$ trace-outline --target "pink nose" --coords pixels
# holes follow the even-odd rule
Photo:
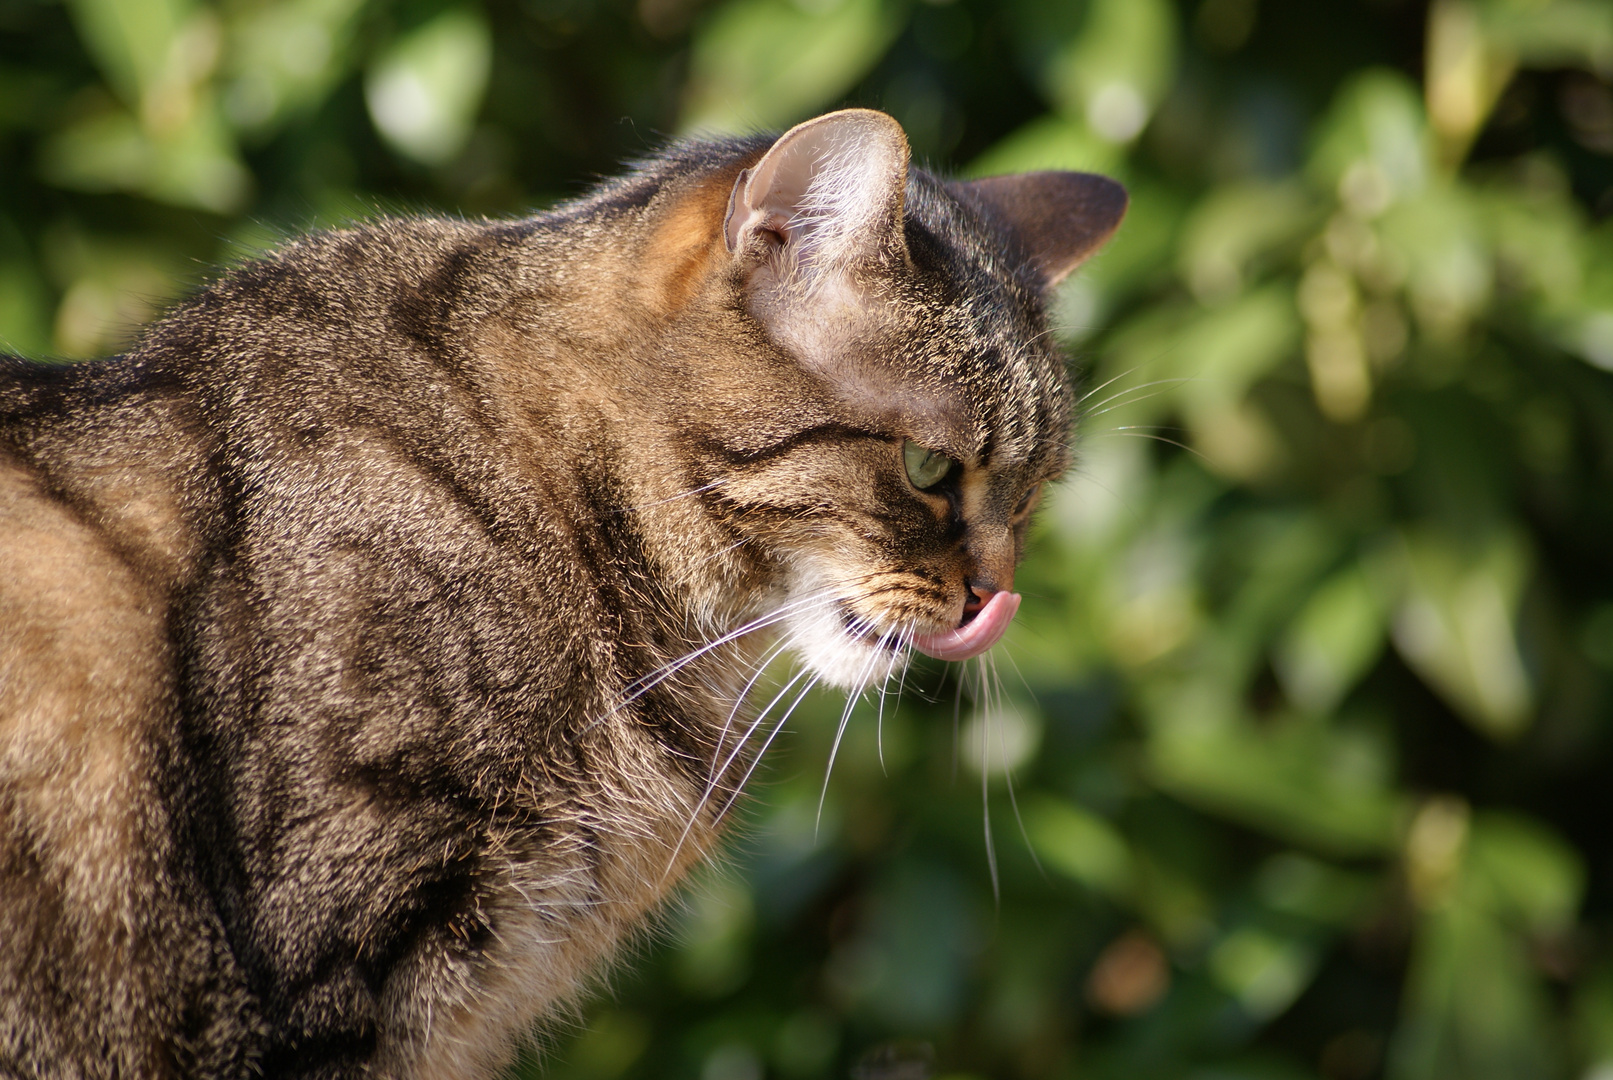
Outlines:
[[[1017,594],[998,591],[988,593],[971,618],[968,604],[965,610],[966,622],[960,627],[934,635],[922,635],[914,639],[913,646],[926,655],[943,660],[963,660],[982,654],[999,640],[1019,607],[1022,598]]]
[[[989,584],[969,584],[964,610],[964,622],[968,622],[980,612],[1000,590]]]

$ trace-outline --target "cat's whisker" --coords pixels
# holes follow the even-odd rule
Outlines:
[[[1027,338],[1026,343],[1032,345],[1037,344],[1045,340],[1057,337],[1060,334],[1061,328],[1054,326],[1049,327]]]
[[[25,1054],[41,1074],[139,1073],[154,1047],[181,1045],[198,1061],[239,1061],[299,1041],[298,1009],[315,1008],[331,1037],[301,1047],[296,1065],[310,1072],[495,1078],[526,1033],[565,1010],[680,877],[715,849],[769,748],[820,683],[848,691],[827,757],[815,832],[854,711],[877,691],[876,752],[884,770],[883,713],[892,710],[896,767],[906,666],[917,646],[956,656],[1001,633],[1004,603],[969,631],[921,637],[904,613],[968,576],[1006,581],[1021,555],[995,504],[1066,464],[1070,379],[1046,312],[1049,291],[1118,226],[1127,198],[1113,182],[1080,174],[947,183],[919,169],[895,119],[861,108],[824,115],[777,137],[677,144],[588,196],[517,222],[396,216],[310,236],[203,287],[121,356],[64,371],[0,356],[0,426],[9,488],[0,510],[39,525],[20,574],[0,574],[0,647],[36,702],[22,756],[77,755],[47,778],[0,761],[0,804],[28,803],[0,836],[22,835],[37,866],[0,867],[0,900],[22,931],[0,942],[0,982],[25,1000],[0,1004],[0,1060]],[[367,799],[329,801],[323,775],[382,752],[409,765],[379,817]],[[248,956],[230,935],[185,935],[188,915],[222,905],[249,908],[276,950]],[[939,401],[935,424],[869,419],[856,401],[871,378],[891,395]],[[294,814],[266,822],[232,792],[270,785],[287,805],[320,805],[319,829]],[[196,587],[175,598],[145,582],[106,588],[148,555]],[[74,779],[107,755],[73,735],[85,722],[125,734],[95,791]],[[193,812],[210,830],[163,813],[169,787],[203,775]],[[687,241],[727,259],[729,273],[680,274]],[[346,988],[355,972],[388,988],[380,1019]],[[974,432],[952,456],[905,438],[957,427]],[[83,544],[77,510],[111,499],[96,543]],[[86,851],[108,813],[143,827]],[[374,360],[420,339],[408,363],[377,381]],[[220,973],[245,965],[261,993],[244,1002]],[[150,496],[135,518],[113,512],[129,482]],[[1152,391],[1108,388],[1085,401],[1108,409]],[[236,874],[258,839],[284,857]],[[63,544],[80,553],[84,574],[56,574]],[[187,1032],[188,1006],[231,1021]],[[86,649],[109,674],[92,686],[79,676]],[[952,495],[958,513],[930,520],[922,507]],[[396,719],[384,733],[347,721],[371,713]],[[866,728],[848,746],[848,767],[864,766]],[[778,342],[794,343],[800,364],[778,364]],[[929,328],[919,348],[899,337],[912,326]]]
[[[1116,382],[1121,380],[1138,371],[1142,365],[1135,365],[1116,374],[1096,385],[1086,389],[1075,397],[1075,403],[1078,408],[1093,396]]]
[[[696,807],[697,814],[700,807],[721,782],[721,778],[733,764],[751,737],[762,723],[767,714],[790,690],[802,678],[809,673],[809,669],[804,668],[793,676],[766,706],[757,713],[740,738],[736,740],[733,749],[722,762],[720,767],[714,767],[705,791]]]
[[[673,873],[679,856],[702,811],[721,782],[721,777],[731,766],[772,708],[804,677],[809,674],[809,669],[802,668],[756,716],[719,769],[715,769],[701,795],[693,807],[669,857],[667,866],[663,874],[663,881]],[[731,800],[716,815],[718,820],[731,804]],[[735,797],[745,781],[741,779],[740,786],[735,789]],[[808,685],[808,689],[818,679],[815,675]],[[747,769],[745,780],[751,774]],[[756,767],[754,760],[750,768]]]
[[[1148,431],[1135,430],[1127,426],[1092,433],[1089,438],[1112,436],[1121,436],[1148,439],[1179,448],[1199,458],[1207,463],[1211,460],[1199,450],[1183,442]]]
[[[952,756],[951,783],[956,786],[959,765],[960,745],[961,702],[965,687],[968,670],[967,663],[956,667],[954,706],[952,721]]]
[[[1047,874],[1037,854],[1026,827],[1017,800],[1011,764],[1006,744],[1000,723],[997,728],[1000,752],[1003,756],[1006,786],[1012,811],[1028,853],[1040,874],[1046,879]],[[995,653],[991,657],[991,667],[997,686],[999,709],[1005,696]],[[1029,692],[1029,687],[1012,656],[1012,654],[1003,654]]]
[[[1095,386],[1086,389],[1075,397],[1075,404],[1078,412],[1094,397],[1108,387],[1141,371],[1146,367],[1160,359],[1168,353],[1162,353],[1152,360],[1132,366],[1114,375]],[[1135,389],[1168,382],[1174,379],[1189,380],[1192,376],[1178,376],[1144,382],[1130,387],[1123,387],[1110,396],[1115,397]]]
[[[897,667],[898,685],[896,691],[896,707],[899,707],[908,665],[905,661],[910,653],[917,624],[916,620],[911,620],[904,626],[899,626],[892,631],[897,651],[903,654],[904,662]],[[888,671],[881,685],[879,713],[876,725],[876,743],[882,772],[888,777],[883,754],[883,736],[882,727],[883,715],[892,672]]]
[[[819,828],[832,770],[851,715],[872,672],[874,663],[879,657],[879,651],[870,650],[870,655],[855,683],[856,689],[847,691],[847,701],[837,728],[836,734],[826,766],[825,775],[815,818],[814,834],[815,838]]]
[[[989,795],[989,761],[990,745],[987,732],[990,714],[989,703],[989,686],[986,680],[986,658],[982,655],[977,660],[980,683],[980,696],[976,701],[976,707],[981,711],[980,736],[980,762],[983,827],[988,865],[995,903],[1000,908],[1000,882],[990,818]]]
[[[671,856],[667,870],[669,875],[702,810],[755,732],[772,710],[807,672],[798,672],[758,714],[735,743],[725,759],[721,756],[735,717],[757,682],[775,658],[795,643],[793,636],[788,636],[771,648],[757,664],[756,669],[740,693],[726,719],[714,749],[710,775],[707,785],[692,810]],[[868,686],[874,665],[894,640],[903,648],[908,647],[903,631],[899,626],[884,631],[869,652],[869,657],[857,680],[858,687],[855,693],[848,695],[848,706],[843,716],[829,764],[830,771],[851,711]],[[890,675],[888,670],[881,684],[880,719],[878,733],[880,760],[883,769],[882,724],[883,711]],[[775,728],[735,789],[736,798],[779,729]],[[866,619],[853,620],[850,630],[861,637],[874,628]],[[786,718],[796,709],[805,695],[805,688],[785,713]],[[719,819],[733,801],[732,797],[718,812]],[[808,689],[818,681],[815,676],[807,685]],[[820,795],[819,816],[820,822],[823,800]],[[814,594],[822,599],[824,593]],[[826,771],[825,796],[828,778]]]
[[[734,789],[733,793],[717,814],[718,819],[727,814],[744,789],[746,785],[773,742],[793,713],[820,679],[819,675],[814,674],[774,725],[762,745],[757,751],[746,771]]]
[[[883,751],[883,719],[889,688],[890,679],[893,673],[892,668],[887,668],[879,686],[879,702],[876,720],[876,750],[882,774],[888,777]],[[894,650],[900,653],[906,647],[900,626],[892,628],[883,634],[877,644],[876,649],[883,652],[894,643]],[[906,664],[901,664],[904,671]]]
[[[886,765],[883,752],[883,716],[885,708],[890,673],[888,670],[879,688],[879,699],[876,717],[876,752],[882,775],[888,778],[889,774]],[[889,633],[880,639],[879,647],[883,648],[890,637]]]
[[[914,644],[918,634],[918,618],[913,618],[905,625],[899,638],[899,648],[905,659],[910,662],[915,655],[921,655]],[[897,695],[898,705],[905,689],[906,677],[911,663],[903,663],[899,673]],[[916,684],[914,691],[922,696],[922,692]]]
[[[1026,693],[1034,698],[1035,694],[1028,681],[1023,674],[1012,654],[1005,652],[1003,655],[1014,672],[1021,686],[1025,689]]]
[[[1190,377],[1176,377],[1141,384],[1123,389],[1098,402],[1082,412],[1082,419],[1088,422],[1093,418],[1127,405],[1134,405],[1161,395],[1176,386],[1200,380]],[[1152,390],[1148,393],[1141,393],[1146,390]]]
[[[836,598],[832,593],[824,590],[790,602],[740,626],[629,684],[625,690],[622,700],[584,729],[584,734],[590,731],[698,658],[745,635],[778,623],[801,611],[833,603]]]
[[[1095,386],[1081,392],[1075,397],[1074,410],[1077,415],[1083,417],[1087,415],[1083,408],[1089,400],[1106,388],[1163,360],[1177,350],[1179,346],[1173,345],[1158,352],[1149,358],[1119,372]],[[1138,384],[1134,387],[1117,391],[1110,398],[1116,397],[1135,389],[1170,380],[1164,379]],[[1192,381],[1197,377],[1189,376],[1174,377],[1186,381]]]
[[[758,662],[754,673],[737,696],[734,705],[727,715],[713,751],[712,766],[713,783],[719,774],[717,763],[734,720],[754,687],[775,659],[796,642],[794,635],[785,635]]]

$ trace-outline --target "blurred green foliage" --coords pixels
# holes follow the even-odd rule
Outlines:
[[[1613,6],[1600,0],[714,0],[0,0],[0,343],[20,351],[74,358],[107,352],[208,272],[296,230],[397,208],[507,214],[549,203],[677,132],[785,125],[843,102],[884,107],[905,123],[919,157],[967,175],[1050,166],[1111,171],[1133,190],[1132,214],[1115,243],[1060,292],[1059,319],[1087,386],[1079,468],[1050,499],[1020,584],[1028,598],[997,672],[917,670],[901,696],[855,713],[819,809],[840,703],[811,697],[770,752],[747,830],[577,1024],[553,1032],[522,1073],[562,1078],[1093,1077],[1474,1080],[1613,1076],[1613,698],[1613,200]]]

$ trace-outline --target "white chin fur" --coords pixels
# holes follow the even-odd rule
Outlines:
[[[850,692],[856,692],[869,685],[880,683],[902,671],[908,661],[908,651],[878,647],[851,634],[842,620],[842,609],[836,604],[816,604],[791,614],[785,621],[786,633],[792,641],[792,649],[822,682]]]

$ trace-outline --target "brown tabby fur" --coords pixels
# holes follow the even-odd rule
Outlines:
[[[847,687],[899,668],[913,635],[959,626],[985,592],[1009,588],[1035,486],[1064,470],[1070,395],[1063,360],[1048,340],[1042,295],[1117,225],[1125,197],[1113,183],[1068,173],[950,185],[909,167],[900,128],[881,114],[850,110],[770,138],[679,145],[575,204],[511,223],[399,218],[307,237],[224,275],[155,326],[127,356],[58,366],[0,356],[0,1074],[30,1076],[488,1076],[504,1065],[523,1032],[575,992],[714,841],[751,758],[737,706],[767,633],[697,652],[729,630],[796,603],[795,649],[820,677]],[[904,438],[961,462],[944,485],[918,492],[903,472]]]

